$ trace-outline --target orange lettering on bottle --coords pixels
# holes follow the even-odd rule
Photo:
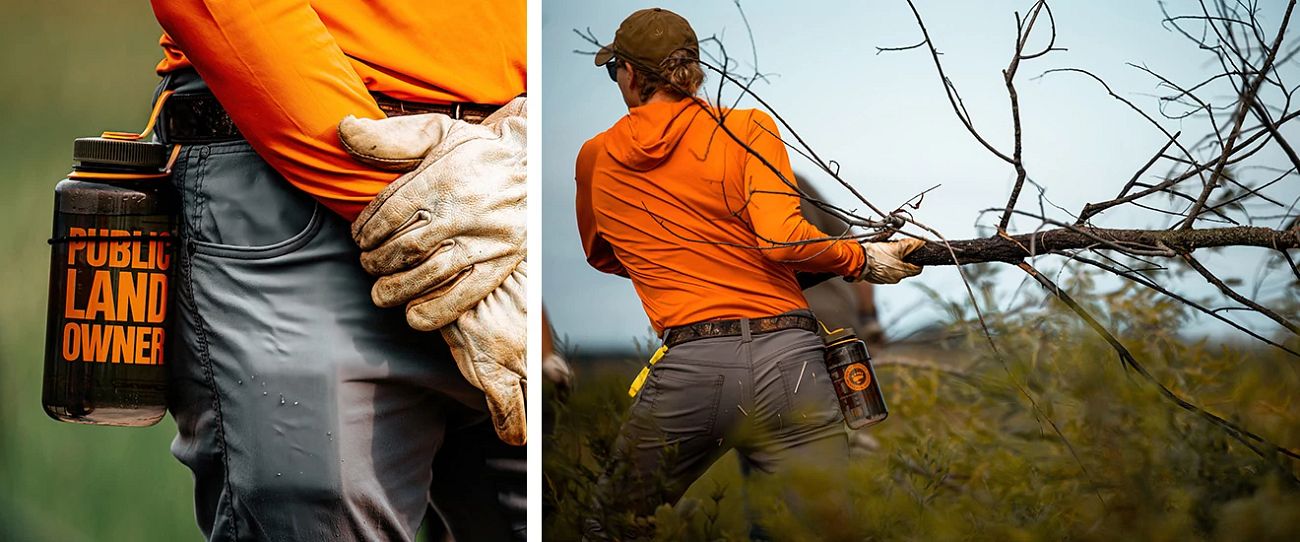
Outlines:
[[[89,298],[85,313],[85,319],[97,319],[102,315],[111,319],[115,314],[112,292],[111,272],[104,270],[95,270]]]
[[[149,276],[148,314],[146,322],[151,323],[158,323],[162,322],[166,314],[168,289],[167,286],[167,275],[160,273],[150,273]]]
[[[109,243],[104,241],[92,241],[88,243],[86,254],[86,261],[88,265],[96,267],[102,267],[106,265],[108,259]],[[94,236],[98,236],[100,230],[90,229],[87,235]]]
[[[167,250],[168,244],[165,239],[170,237],[169,232],[159,232],[157,237],[164,238],[163,240],[155,241],[150,242],[152,253],[152,257],[156,269],[160,270],[164,270],[168,269],[170,262],[170,254]]]
[[[109,243],[110,247],[109,266],[113,268],[120,268],[127,267],[130,263],[130,247],[131,243],[127,241],[114,241]],[[129,235],[128,231],[120,230],[112,230],[110,235],[114,237],[125,237]]]
[[[144,253],[143,249],[147,246],[141,241],[137,240],[132,242],[131,247],[131,258],[130,267],[137,270],[148,269],[147,261],[143,259]],[[134,230],[131,234],[137,238],[141,237],[142,233],[138,230]]]
[[[109,334],[112,338],[112,355],[109,360],[113,363],[122,363],[135,364],[134,354],[135,348],[135,334],[131,332],[131,329],[118,325],[104,326],[109,329]]]
[[[163,328],[153,328],[153,338],[151,342],[151,359],[153,364],[158,365],[164,364],[164,340],[165,332]]]
[[[134,363],[152,365],[154,362],[151,357],[152,350],[149,339],[152,337],[152,328],[141,326],[128,328],[134,336],[135,351],[133,352],[134,356]]]
[[[67,243],[68,251],[68,265],[74,265],[76,262],[76,252],[86,249],[86,243],[83,241],[70,241]],[[86,229],[77,227],[71,227],[68,231],[67,237],[82,237],[86,236]]]
[[[86,324],[81,324],[82,330],[82,361],[91,361],[102,362],[106,361],[108,350],[107,340],[104,336],[104,326],[97,324]]]
[[[144,322],[146,317],[147,279],[149,274],[145,273],[119,272],[118,276],[116,310],[115,320],[121,321]]]
[[[80,335],[81,328],[75,323],[69,322],[65,324],[63,335],[63,345],[62,352],[63,358],[67,361],[77,361],[81,352]]]
[[[67,278],[65,288],[65,318],[85,319],[85,314],[84,310],[78,309],[75,306],[76,278],[77,270],[73,268],[67,269]]]

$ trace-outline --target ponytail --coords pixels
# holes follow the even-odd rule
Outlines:
[[[704,82],[704,73],[698,59],[698,53],[688,48],[681,48],[673,52],[660,63],[657,73],[650,73],[637,67],[637,72],[641,75],[644,82],[638,91],[642,100],[647,100],[657,92],[662,89],[680,98],[696,95]]]

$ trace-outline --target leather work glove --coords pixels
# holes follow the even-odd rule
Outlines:
[[[348,117],[339,124],[340,141],[358,161],[384,170],[407,171],[374,199],[352,225],[352,236],[363,251],[360,262],[367,271],[378,278],[372,290],[372,300],[380,307],[406,306],[407,322],[416,329],[430,331],[449,324],[500,285],[525,257],[526,215],[526,133],[525,100],[521,96],[476,125],[439,114],[413,115],[376,120]]]
[[[363,250],[361,261],[367,271],[380,277],[372,290],[372,300],[381,307],[406,306],[406,319],[413,328],[428,331],[440,329],[462,374],[472,385],[484,391],[498,437],[509,444],[522,445],[526,442],[525,403],[526,375],[526,285],[525,240],[526,119],[524,98],[517,98],[477,125],[434,114],[367,120],[350,117],[339,123],[342,144],[359,161],[386,170],[408,171],[373,200],[352,225],[353,238]]]
[[[459,369],[471,384],[484,391],[489,411],[499,438],[510,445],[524,445],[526,441],[526,353],[527,323],[526,300],[526,259],[507,278],[500,286],[488,294],[486,298],[458,317],[454,323],[441,329],[444,338],[450,347]]]
[[[913,238],[905,238],[900,240],[881,242],[867,242],[862,244],[866,256],[864,264],[857,280],[880,284],[895,284],[905,278],[917,275],[922,272],[922,267],[904,262],[901,260],[915,250],[925,245],[925,241]]]

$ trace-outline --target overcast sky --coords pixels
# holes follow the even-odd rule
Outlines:
[[[875,48],[916,44],[920,32],[904,0],[867,1],[742,2],[757,43],[757,68],[773,77],[755,88],[822,156],[840,162],[842,175],[880,207],[892,209],[924,189],[938,185],[914,216],[953,239],[975,237],[979,210],[1004,205],[1015,172],[978,145],[964,130],[948,105],[930,57],[923,49],[877,54]],[[1163,136],[1093,82],[1076,74],[1039,74],[1056,67],[1083,67],[1105,78],[1117,92],[1155,111],[1156,80],[1125,63],[1144,65],[1176,81],[1194,83],[1216,67],[1186,39],[1162,28],[1156,2],[1107,1],[1053,2],[1058,31],[1057,46],[1070,49],[1024,63],[1017,79],[1022,112],[1026,163],[1030,176],[1046,186],[1049,200],[1073,212],[1087,202],[1110,199],[1164,141]],[[579,51],[595,49],[572,31],[589,29],[607,42],[623,18],[638,8],[660,6],[686,17],[701,38],[716,34],[747,68],[755,62],[740,14],[731,1],[665,1],[661,2],[545,1],[542,12],[543,67],[543,301],[559,334],[590,350],[629,347],[633,338],[650,338],[649,323],[629,281],[592,270],[583,258],[574,217],[573,162],[582,143],[627,113],[614,84]],[[917,4],[951,76],[979,128],[995,145],[1010,153],[1010,114],[1001,72],[1009,61],[1015,38],[1014,11],[1028,9],[1029,0],[969,2],[918,0]],[[919,282],[953,297],[965,295],[954,267],[934,267],[902,284],[877,289],[883,320],[895,330],[913,329],[939,316],[914,283]],[[1225,276],[1254,276],[1260,251],[1236,250],[1205,259]],[[1166,227],[1169,220],[1151,212],[1112,212],[1093,222],[1108,227]],[[860,208],[847,192],[798,157],[793,157],[795,171],[806,174],[837,204]],[[1288,202],[1300,195],[1300,183],[1291,178],[1265,193]],[[1262,2],[1266,28],[1276,28],[1284,2]],[[1198,121],[1163,121],[1168,130],[1204,134]],[[1177,285],[1184,292],[1207,293],[1200,278]],[[1027,186],[1022,208],[1037,211],[1036,192]],[[1015,288],[1024,274],[1003,272],[1006,287]],[[1270,149],[1267,160],[1281,167],[1288,163],[1279,152]],[[1171,12],[1193,10],[1194,3],[1170,1]],[[1220,323],[1197,326],[1197,332],[1217,333]],[[1268,332],[1272,323],[1253,321]]]

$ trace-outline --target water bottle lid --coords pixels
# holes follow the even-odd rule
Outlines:
[[[156,172],[166,168],[170,155],[170,146],[151,141],[113,139],[98,137],[85,137],[74,140],[73,158],[77,168],[95,168],[100,167],[137,169]]]

